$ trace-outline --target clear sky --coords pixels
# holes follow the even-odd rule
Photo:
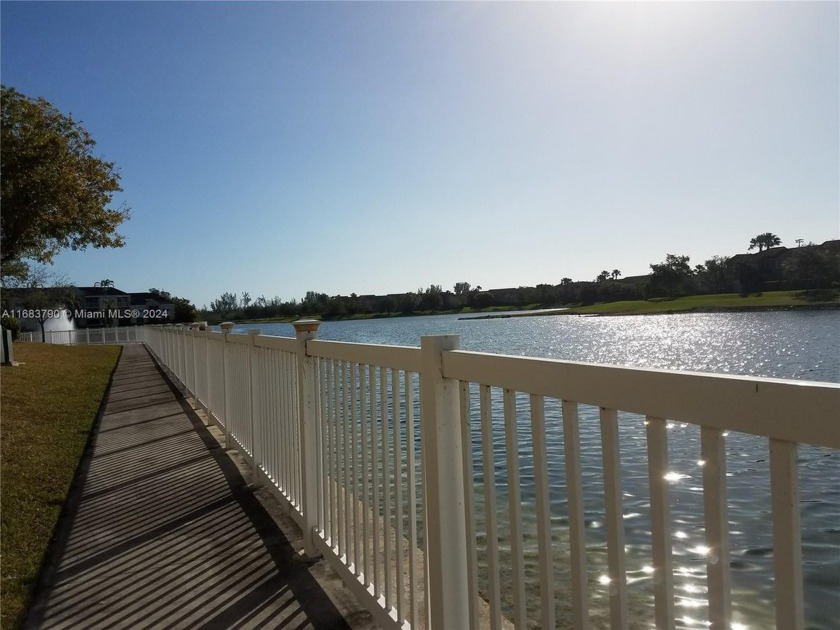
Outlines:
[[[84,124],[97,141],[97,154],[119,164],[124,191],[117,200],[133,208],[124,249],[62,253],[54,266],[80,287],[107,277],[128,292],[158,287],[207,306],[224,291],[290,299],[311,290],[332,294],[401,292],[462,281],[489,288],[592,279],[603,269],[642,275],[669,253],[689,255],[694,265],[714,255],[745,252],[751,237],[770,230],[791,247],[797,238],[818,242],[840,237],[840,3],[341,3],[1,2],[2,82],[30,96],[42,96]]]

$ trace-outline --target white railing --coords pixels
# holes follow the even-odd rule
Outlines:
[[[137,326],[130,327],[89,328],[55,331],[49,330],[44,332],[44,343],[66,345],[111,344],[143,342],[143,327]],[[39,342],[43,339],[40,332],[30,332],[28,333],[20,333],[19,341]]]
[[[698,427],[702,470],[702,514],[708,618],[711,628],[732,628],[726,450],[730,430],[769,440],[772,525],[776,627],[784,630],[804,628],[801,540],[799,521],[797,450],[800,443],[840,450],[840,385],[808,382],[634,369],[459,351],[457,337],[425,337],[420,348],[378,346],[315,340],[317,322],[297,322],[297,339],[171,327],[145,327],[145,341],[161,362],[225,433],[226,445],[236,447],[287,506],[304,533],[304,550],[311,557],[322,553],[383,627],[402,628],[612,627],[651,626],[673,629],[676,624],[668,427],[677,422]],[[646,443],[650,541],[646,571],[652,574],[653,607],[640,610],[628,597],[621,445],[635,425]],[[581,423],[600,427],[599,492],[603,506],[585,505]],[[562,435],[564,524],[557,523],[551,488],[547,435]],[[584,524],[594,514],[605,522],[606,541],[595,540]],[[589,579],[600,568],[587,549],[590,545],[606,547],[605,565],[599,581]],[[556,578],[559,546],[569,575],[563,584]],[[530,498],[521,496],[526,476]]]

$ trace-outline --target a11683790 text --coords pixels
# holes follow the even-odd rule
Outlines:
[[[72,309],[61,308],[53,309],[30,309],[22,308],[3,310],[2,315],[19,319],[29,319],[44,320],[65,317],[69,319],[140,319],[149,320],[170,318],[167,309],[140,309],[134,308],[98,310]]]

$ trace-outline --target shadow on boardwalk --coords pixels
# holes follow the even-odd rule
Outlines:
[[[32,628],[314,628],[331,629],[373,627],[368,616],[322,561],[311,566],[298,560],[299,529],[275,507],[257,499],[238,468],[180,394],[166,380],[142,345],[125,346],[107,396],[101,421],[76,483],[54,548],[26,626]]]

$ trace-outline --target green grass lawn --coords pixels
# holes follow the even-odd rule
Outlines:
[[[120,353],[119,346],[77,346],[73,347],[17,343],[14,348],[19,367],[0,367],[0,501],[2,528],[0,539],[2,590],[0,597],[0,627],[9,629],[19,627],[35,586],[44,557],[110,377]]]
[[[662,299],[613,302],[569,309],[568,313],[581,314],[640,314],[733,309],[793,308],[826,305],[835,305],[840,307],[840,295],[808,295],[801,291],[775,291],[743,297],[737,294],[722,294],[689,296],[672,299]]]

